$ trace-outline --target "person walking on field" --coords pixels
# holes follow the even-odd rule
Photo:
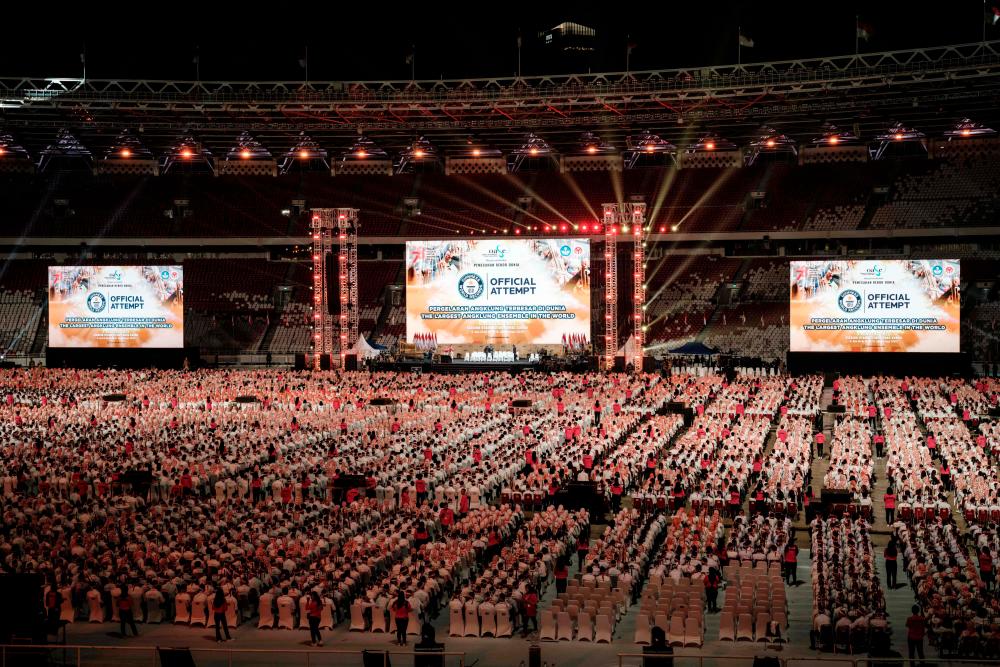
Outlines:
[[[406,646],[406,634],[410,612],[412,608],[405,596],[403,591],[399,590],[397,598],[391,605],[391,609],[395,621],[397,645]]]
[[[212,605],[213,616],[215,627],[216,640],[219,644],[223,641],[222,636],[222,631],[224,631],[226,641],[230,641],[232,638],[229,630],[227,618],[228,604],[222,589],[218,588],[215,593]]]
[[[309,601],[307,603],[307,616],[310,632],[310,645],[323,647],[322,638],[319,629],[319,625],[321,617],[323,605],[318,592],[314,590],[311,592]]]

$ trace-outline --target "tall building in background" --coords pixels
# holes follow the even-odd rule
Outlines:
[[[596,57],[597,31],[593,28],[574,22],[565,21],[550,29],[539,33],[539,38],[542,44],[542,51],[545,57],[545,63],[551,71],[591,71]]]

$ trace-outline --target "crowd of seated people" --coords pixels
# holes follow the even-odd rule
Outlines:
[[[889,632],[885,597],[882,589],[868,522],[863,518],[845,516],[838,518],[816,518],[810,523],[811,541],[813,607],[812,645],[828,650],[836,644],[859,652],[876,643]]]
[[[979,561],[971,558],[955,525],[950,522],[929,522],[909,525],[900,521],[894,525],[894,534],[900,545],[906,570],[918,601],[922,604],[928,623],[928,635],[932,645],[937,646],[942,655],[953,654],[970,657],[995,656],[1000,645],[1000,609],[997,604],[995,589],[987,590],[978,570]]]
[[[874,483],[874,467],[872,453],[872,444],[875,436],[869,420],[852,416],[840,417],[835,425],[829,455],[830,462],[824,481],[825,488],[850,491],[853,495],[871,491]]]

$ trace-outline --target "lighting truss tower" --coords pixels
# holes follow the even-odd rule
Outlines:
[[[613,370],[615,357],[617,352],[618,333],[617,290],[617,236],[618,208],[616,204],[603,204],[604,217],[605,247],[605,348],[601,366],[607,373]]]
[[[313,209],[311,221],[312,240],[313,280],[313,356],[312,365],[315,370],[320,370],[322,355],[333,355],[333,323],[329,305],[329,297],[326,261],[333,247],[333,232],[336,214],[334,209]]]
[[[358,231],[358,209],[344,208],[313,209],[312,225],[313,253],[313,302],[314,346],[313,367],[320,370],[322,355],[330,355],[332,365],[343,369],[347,350],[357,339],[359,324],[358,295],[358,266],[357,253]],[[326,262],[336,245],[338,254],[339,317],[337,323],[329,311],[329,286]]]
[[[640,374],[643,370],[645,335],[645,241],[646,234],[645,223],[645,203],[632,203],[631,208],[631,222],[633,234],[634,249],[633,256],[634,263],[633,278],[633,335],[635,346],[634,371]]]

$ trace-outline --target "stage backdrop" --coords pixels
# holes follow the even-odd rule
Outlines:
[[[960,348],[960,267],[958,260],[821,260],[790,262],[790,352],[915,352],[958,353]]]
[[[406,284],[407,339],[413,343],[429,337],[439,344],[550,345],[590,340],[590,248],[588,239],[504,239],[476,241],[407,241]]]
[[[48,270],[49,347],[96,348],[183,348],[183,275],[181,266],[51,266]]]

